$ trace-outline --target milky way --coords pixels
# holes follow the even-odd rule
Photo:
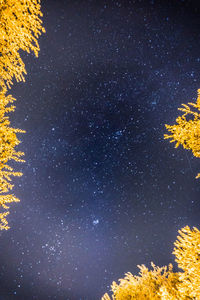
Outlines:
[[[41,50],[38,58],[22,53],[28,73],[25,83],[15,83],[11,91],[16,100],[16,111],[11,115],[12,125],[27,131],[20,135],[21,144],[18,149],[26,153],[26,163],[15,166],[25,174],[21,178],[15,179],[15,195],[21,199],[20,203],[12,204],[9,217],[10,230],[1,234],[0,276],[1,300],[24,299],[92,300],[100,299],[104,292],[109,291],[112,281],[123,277],[125,272],[138,273],[137,265],[145,263],[149,267],[151,261],[160,266],[172,263],[176,266],[172,252],[178,229],[186,225],[199,227],[200,209],[199,197],[200,183],[194,179],[200,168],[199,159],[195,159],[189,151],[175,148],[162,137],[166,133],[164,124],[174,124],[180,105],[196,99],[196,92],[200,85],[200,25],[199,8],[194,1],[61,1],[42,1],[43,20],[46,33],[39,40]]]

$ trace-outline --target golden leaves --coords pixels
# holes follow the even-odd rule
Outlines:
[[[144,299],[148,300],[152,299],[156,300],[165,299],[176,299],[177,294],[176,285],[178,281],[178,275],[172,272],[172,267],[171,263],[168,268],[168,270],[166,266],[161,268],[156,266],[151,262],[152,270],[148,270],[148,269],[145,265],[138,266],[140,270],[139,276],[133,276],[130,272],[126,273],[124,278],[119,280],[120,283],[113,282],[111,287],[113,294],[112,299],[118,300],[133,299]],[[109,300],[110,298],[108,294],[105,294],[101,300]],[[166,294],[170,296],[170,298],[166,298]]]
[[[24,62],[23,62],[19,53],[20,49],[29,53],[32,50],[37,58],[40,47],[39,49],[38,39],[40,34],[46,30],[42,26],[41,18],[42,14],[40,10],[40,1],[36,0],[25,1],[7,0],[1,0],[0,3],[0,68],[0,74],[1,84],[7,84],[8,88],[12,84],[13,76],[18,81],[25,81],[24,76],[26,73]]]
[[[42,26],[40,6],[40,0],[18,0],[0,0],[0,195],[0,206],[5,209],[9,209],[8,203],[21,201],[11,194],[5,194],[13,190],[12,177],[15,176],[21,176],[22,172],[14,172],[13,168],[7,164],[10,161],[24,162],[21,158],[24,154],[22,151],[15,151],[20,142],[17,137],[17,133],[22,133],[26,131],[10,127],[10,122],[8,117],[6,114],[15,110],[13,103],[16,100],[10,95],[5,96],[13,81],[14,76],[17,81],[25,81],[24,76],[26,73],[25,65],[21,58],[19,51],[20,49],[29,53],[32,51],[37,58],[40,47],[39,49],[38,39],[42,32],[46,32]],[[0,214],[0,229],[9,229],[8,223],[6,217],[9,213],[8,211]]]
[[[200,88],[198,91],[198,95],[196,103],[189,102],[188,105],[184,104],[182,104],[183,107],[178,109],[184,113],[182,116],[177,117],[176,122],[178,124],[172,125],[165,125],[165,126],[170,133],[171,134],[166,134],[164,135],[164,139],[171,139],[170,142],[175,142],[175,148],[176,148],[180,145],[182,145],[184,149],[192,150],[193,155],[196,157],[200,157]],[[196,179],[200,177],[200,173],[196,175]],[[188,117],[191,119],[187,120],[187,118]],[[191,108],[192,106],[193,110]]]
[[[194,226],[192,230],[187,226],[179,230],[179,235],[175,243],[175,247],[173,253],[176,257],[175,261],[178,263],[178,267],[183,270],[179,275],[181,283],[179,287],[180,291],[185,293],[191,299],[200,299],[200,231]]]
[[[13,176],[20,176],[23,174],[20,172],[14,172],[12,167],[7,164],[11,159],[18,162],[24,162],[21,158],[24,154],[24,153],[20,151],[16,151],[16,147],[20,142],[17,137],[15,133],[21,133],[26,131],[10,127],[10,123],[9,119],[5,114],[9,112],[14,111],[15,107],[12,105],[8,107],[9,103],[13,103],[15,100],[11,95],[5,96],[6,90],[5,86],[0,93],[0,195],[0,206],[5,209],[9,209],[8,203],[21,201],[14,196],[10,194],[5,194],[12,190],[14,185],[11,182]],[[9,213],[8,211],[0,214],[0,230],[5,229],[9,229],[8,223],[6,217]]]
[[[112,300],[126,300],[132,299],[139,300],[190,300],[200,299],[200,231],[196,228],[191,229],[187,226],[179,231],[179,235],[176,242],[174,244],[175,246],[173,254],[175,254],[178,265],[184,272],[173,273],[173,268],[171,264],[167,267],[157,267],[151,262],[152,270],[150,270],[143,265],[137,267],[140,269],[139,276],[135,276],[128,272],[123,279],[119,279],[119,284],[113,282],[111,287],[112,291]],[[111,300],[111,299],[107,293],[102,298],[102,300]]]
[[[0,205],[5,209],[9,209],[9,206],[4,203],[19,202],[21,201],[13,195],[0,195]],[[0,213],[0,230],[4,230],[2,229],[8,230],[10,227],[9,228],[8,223],[5,217],[10,213],[7,211],[8,212]]]

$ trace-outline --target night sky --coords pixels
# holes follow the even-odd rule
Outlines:
[[[177,148],[162,137],[166,131],[164,124],[174,124],[181,104],[197,100],[197,90],[200,86],[200,10],[197,1],[153,1],[137,0],[133,1],[75,0],[42,0],[43,21],[46,32],[39,39],[40,49],[39,58],[21,52],[27,70],[26,83],[15,83],[9,92],[17,99],[15,112],[10,115],[12,126],[26,130],[26,134],[19,134],[20,144],[17,149],[25,152],[26,163],[15,163],[15,169],[24,173],[23,177],[14,179],[15,187],[13,191],[22,202],[12,204],[8,219],[11,230],[0,232],[0,300],[46,300],[50,299],[67,300],[98,300],[109,290],[112,281],[123,277],[125,272],[138,273],[137,265],[143,263],[149,267],[151,261],[160,266],[166,265],[172,262],[178,271],[172,252],[178,229],[186,225],[200,227],[200,181],[194,178],[200,170],[200,160],[193,157],[192,152]]]

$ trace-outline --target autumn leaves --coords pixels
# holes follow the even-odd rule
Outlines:
[[[132,299],[139,300],[200,300],[200,231],[196,228],[191,229],[187,226],[179,230],[179,235],[176,242],[174,243],[175,247],[173,253],[176,257],[175,261],[178,263],[178,267],[183,271],[174,273],[171,263],[168,267],[157,267],[151,262],[152,270],[150,270],[142,264],[142,266],[138,266],[140,270],[139,275],[135,276],[130,273],[131,272],[126,273],[124,278],[119,280],[120,283],[113,282],[111,287],[112,291],[112,300],[126,300]],[[102,298],[102,300],[111,300],[111,299],[107,293]]]
[[[193,155],[196,157],[200,157],[200,88],[198,91],[198,95],[196,103],[189,102],[188,105],[182,104],[183,107],[178,109],[184,113],[182,116],[178,116],[176,120],[177,124],[173,125],[165,125],[170,134],[165,134],[164,137],[166,139],[171,139],[170,142],[174,142],[176,143],[175,147],[177,148],[181,144],[185,149],[192,150]],[[198,173],[196,177],[196,178],[200,178],[200,173]],[[189,120],[187,120],[187,117],[189,117]]]
[[[13,176],[21,176],[22,172],[15,172],[12,167],[8,165],[8,161],[15,161],[20,162],[25,161],[20,158],[25,154],[22,152],[16,151],[16,147],[20,142],[17,137],[17,133],[22,133],[26,131],[10,127],[10,122],[7,113],[12,112],[16,109],[13,103],[16,100],[10,95],[6,95],[13,82],[14,77],[18,81],[25,81],[24,76],[26,73],[25,65],[20,56],[19,51],[20,49],[28,52],[33,51],[36,56],[38,56],[39,47],[38,40],[39,35],[46,30],[42,26],[40,6],[40,1],[38,0],[23,1],[9,0],[1,0],[0,5],[0,206],[7,211],[3,212],[0,212],[0,229],[9,229],[8,223],[6,217],[9,213],[8,209],[9,209],[8,203],[15,202],[19,202],[20,200],[10,193],[14,186],[11,182]]]
[[[20,49],[29,53],[32,50],[37,58],[40,47],[39,49],[38,39],[40,34],[46,30],[42,26],[41,18],[42,14],[40,8],[40,1],[36,0],[23,1],[9,0],[2,0],[0,6],[0,66],[0,77],[3,84],[9,87],[13,82],[14,77],[18,81],[25,81],[24,74],[26,74],[26,71],[24,63],[20,56],[19,51]]]

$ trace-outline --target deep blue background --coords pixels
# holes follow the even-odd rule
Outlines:
[[[17,99],[15,112],[11,117],[13,126],[26,130],[27,134],[19,135],[22,143],[18,148],[26,153],[26,164],[15,164],[16,170],[23,170],[23,177],[16,179],[14,193],[21,199],[20,203],[12,204],[9,217],[10,230],[1,232],[0,255],[0,300],[46,299],[71,300],[75,299],[89,300],[100,299],[110,288],[112,281],[123,277],[125,272],[138,273],[137,265],[145,263],[149,268],[151,261],[160,266],[173,263],[177,271],[172,252],[178,229],[186,225],[199,227],[200,213],[200,181],[194,178],[200,170],[200,160],[193,157],[191,152],[178,148],[162,138],[166,132],[164,124],[174,124],[179,113],[177,109],[183,103],[195,101],[200,83],[200,10],[196,1],[51,1],[42,1],[43,21],[47,32],[39,40],[41,50],[38,57],[21,53],[27,68],[26,83],[15,83],[10,91]]]

